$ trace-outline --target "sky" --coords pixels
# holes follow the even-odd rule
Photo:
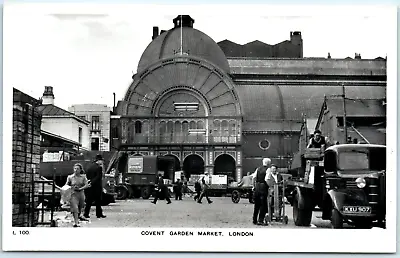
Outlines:
[[[385,57],[389,52],[388,33],[387,28],[394,18],[386,12],[387,8],[354,8],[337,6],[320,9],[301,6],[285,6],[280,8],[275,6],[195,5],[186,6],[136,5],[107,5],[15,4],[7,4],[4,9],[3,23],[4,87],[14,87],[36,98],[42,97],[44,86],[54,86],[55,105],[65,109],[74,104],[92,103],[113,105],[113,92],[115,92],[117,101],[122,99],[132,80],[142,53],[151,41],[153,26],[157,26],[162,30],[167,30],[173,27],[172,19],[181,14],[189,14],[195,20],[194,27],[210,36],[217,42],[227,39],[242,44],[257,40],[270,44],[274,44],[290,39],[290,31],[301,31],[303,40],[303,53],[305,57],[326,57],[329,51],[333,58],[354,57],[354,53],[360,53],[363,58]]]

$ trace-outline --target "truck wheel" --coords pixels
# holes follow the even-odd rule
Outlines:
[[[151,191],[150,187],[143,187],[141,190],[141,197],[144,199],[149,199],[151,195]]]
[[[240,195],[239,191],[235,190],[232,192],[232,194],[231,198],[233,203],[239,203],[240,199]]]
[[[127,198],[129,193],[127,188],[128,187],[124,186],[121,185],[116,187],[117,199],[120,200],[125,200]]]
[[[331,220],[331,224],[332,228],[336,229],[340,229],[343,228],[343,220],[341,215],[337,209],[333,209],[332,211]]]
[[[299,209],[298,204],[298,200],[296,195],[293,200],[293,216],[294,222],[296,226],[302,226],[306,227],[310,226],[311,221],[312,217],[312,210],[310,209]]]

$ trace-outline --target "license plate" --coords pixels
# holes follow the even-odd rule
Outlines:
[[[344,206],[343,209],[343,213],[350,214],[370,214],[371,212],[371,207],[367,206]]]

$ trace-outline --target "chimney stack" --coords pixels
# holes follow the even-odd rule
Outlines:
[[[328,57],[326,58],[331,59],[331,56],[329,51],[328,53]]]
[[[355,59],[361,59],[361,54],[359,53],[355,53]]]
[[[45,105],[50,105],[48,104],[54,105],[54,100],[55,98],[53,92],[53,87],[51,86],[45,86],[45,90],[42,97],[42,104]]]
[[[159,28],[155,26],[153,28],[153,33],[152,40],[153,40],[159,36]]]

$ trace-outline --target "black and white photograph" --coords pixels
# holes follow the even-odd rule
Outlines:
[[[3,249],[10,251],[154,251],[225,252],[318,252],[389,253],[396,251],[396,212],[397,52],[396,7],[368,6],[318,6],[218,5],[15,4],[9,3],[4,6],[3,169]],[[86,239],[101,237],[92,244]],[[66,244],[72,237],[75,244]]]

